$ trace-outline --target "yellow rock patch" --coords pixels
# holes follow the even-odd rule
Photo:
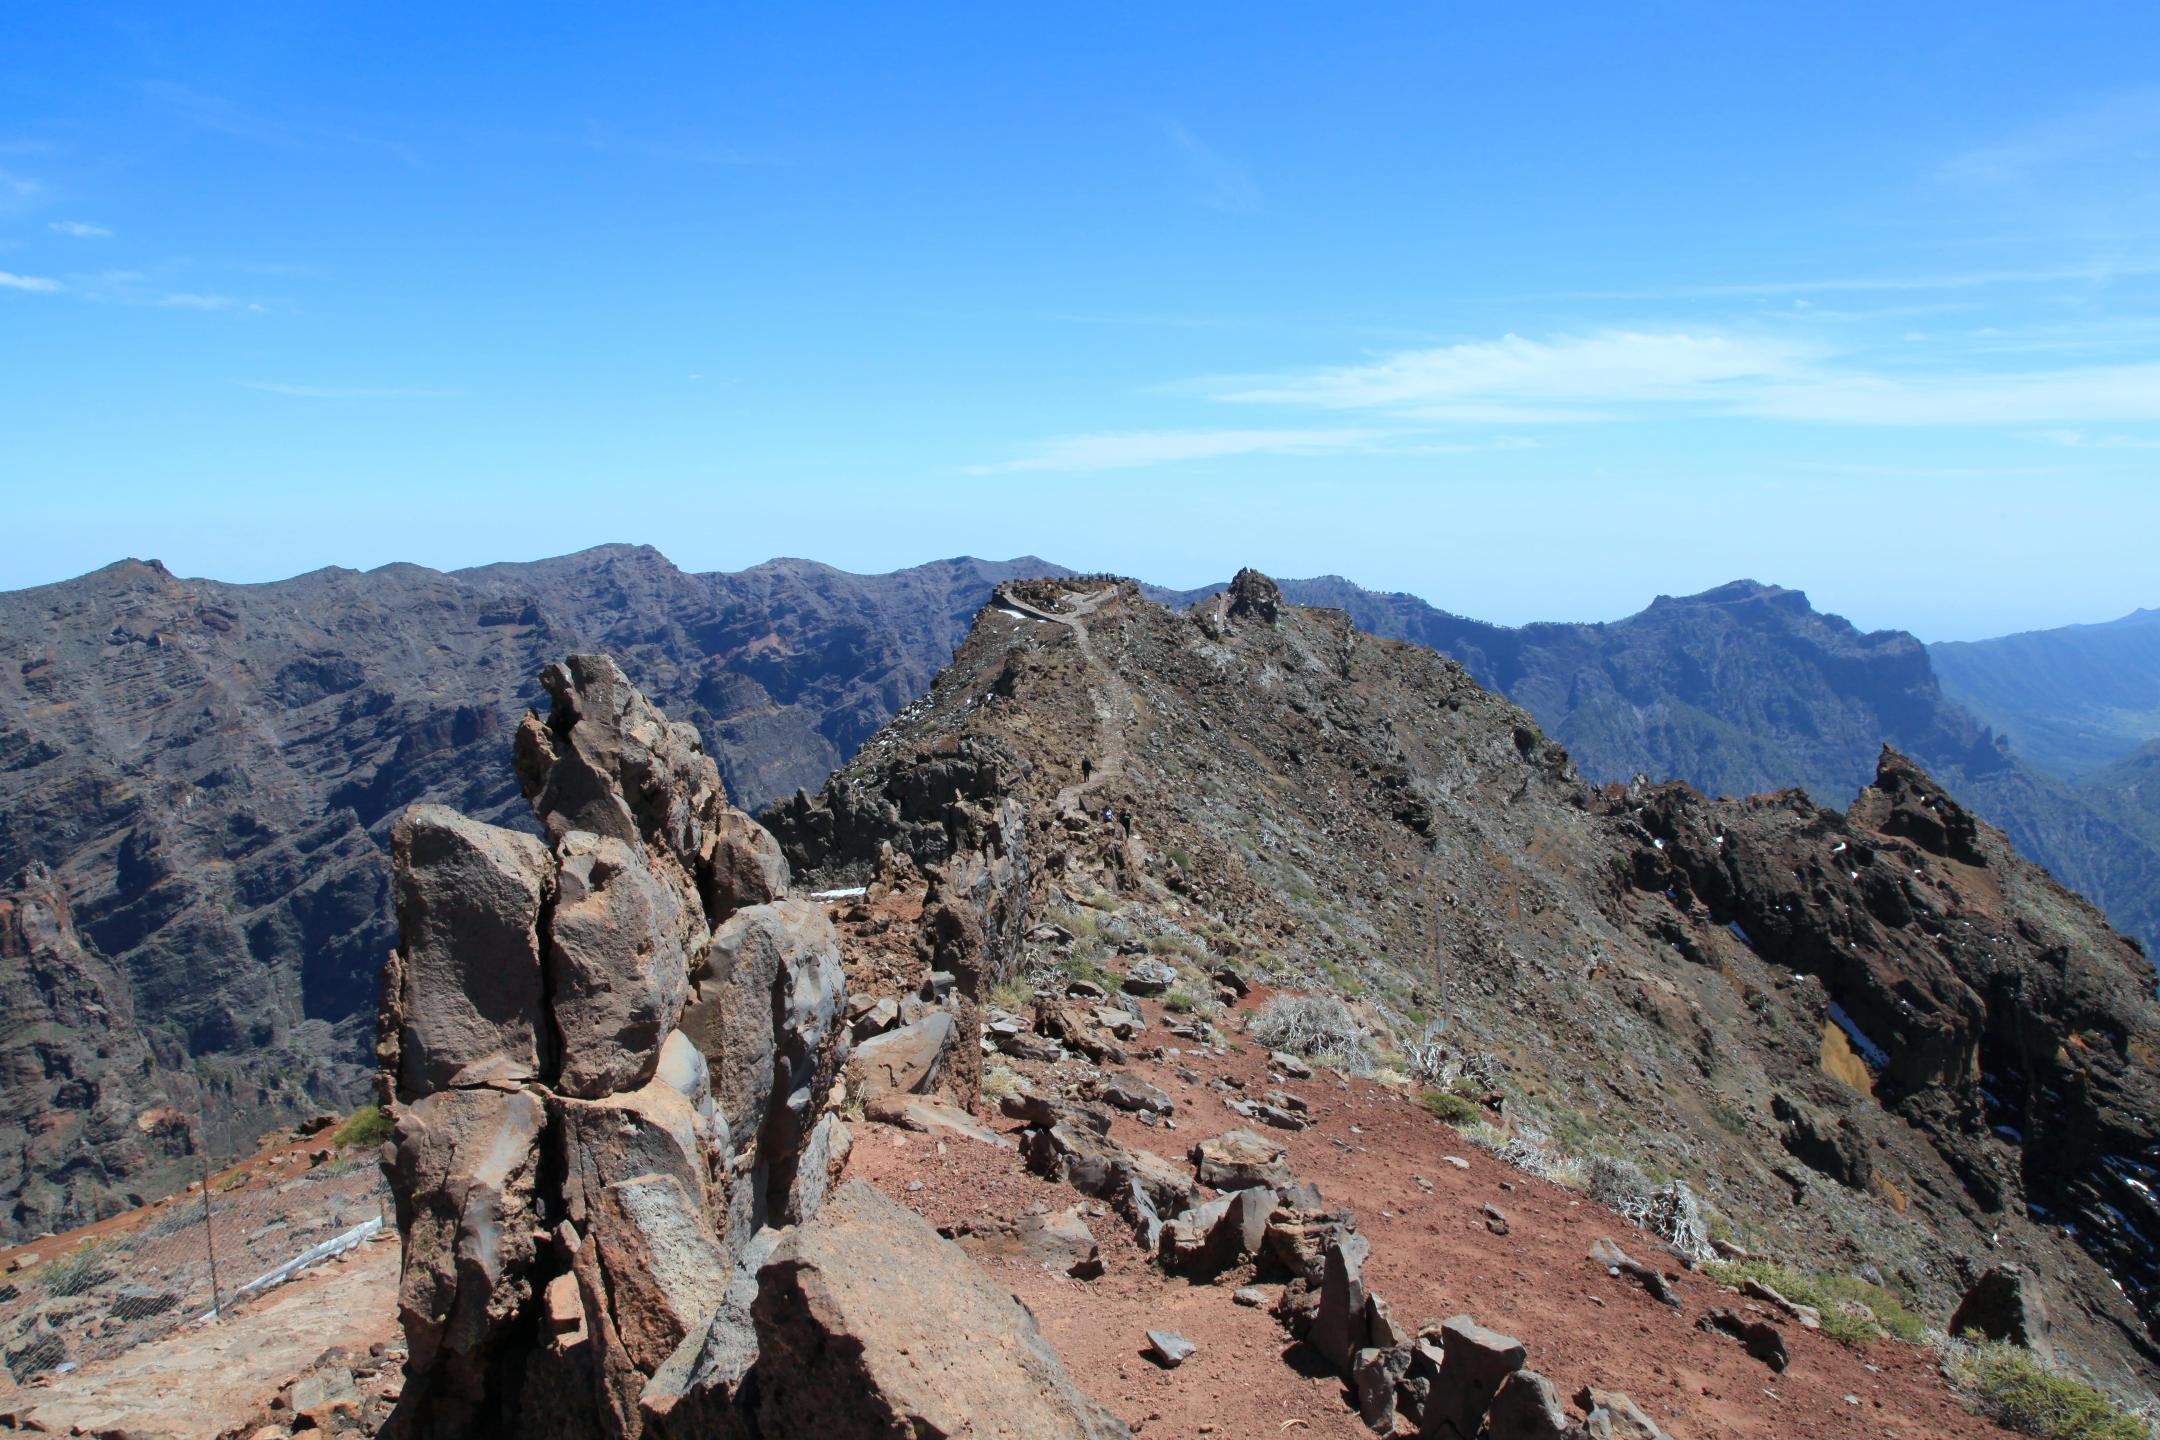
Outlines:
[[[1865,1063],[1851,1045],[1843,1030],[1827,1018],[1822,1025],[1820,1065],[1824,1072],[1860,1093],[1873,1097],[1872,1076]]]

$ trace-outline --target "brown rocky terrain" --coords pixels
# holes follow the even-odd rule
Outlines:
[[[1492,1142],[1533,1169],[1627,1166],[1648,1191],[1682,1181],[1725,1244],[1882,1280],[1940,1325],[1983,1271],[2010,1258],[2038,1275],[2068,1348],[2104,1379],[2144,1387],[2154,1373],[2150,1319],[2154,1056],[2160,1021],[2150,966],[2131,944],[1893,753],[1847,813],[1792,794],[1710,801],[1682,787],[1591,787],[1525,714],[1429,651],[1360,634],[1341,613],[1292,608],[1265,578],[1246,573],[1224,594],[1181,616],[1120,587],[1007,586],[925,701],[905,711],[822,790],[766,813],[794,866],[820,884],[893,883],[882,846],[925,870],[966,849],[990,809],[1020,805],[1030,912],[1052,925],[1025,945],[1029,974],[1085,978],[1120,954],[1162,961],[1183,1004],[1207,1003],[1210,966],[1229,961],[1255,980],[1345,995],[1370,1048],[1351,1063],[1462,1084],[1494,1099]],[[891,971],[934,948],[890,919],[880,935]]]
[[[1519,1114],[1533,1102],[1495,1053],[1449,1051],[1487,993],[1474,971],[1437,983],[1451,1029],[1401,1059],[1457,1103],[1450,1126],[1386,1060],[1383,1010],[1346,1011],[1333,992],[1369,984],[1300,939],[1297,907],[1251,888],[1237,920],[1267,925],[1290,954],[1245,946],[1224,916],[1198,925],[1202,867],[1180,848],[1159,881],[1142,813],[1093,808],[1149,773],[1145,739],[1098,734],[1071,776],[948,734],[856,774],[847,822],[804,799],[780,829],[814,838],[865,886],[803,898],[772,838],[729,807],[693,730],[657,712],[604,656],[576,656],[542,675],[552,706],[518,727],[515,774],[546,840],[421,804],[393,827],[401,944],[386,977],[378,1033],[402,1259],[396,1294],[403,1345],[370,1338],[368,1258],[245,1306],[213,1334],[186,1330],[0,1405],[10,1423],[123,1424],[160,1380],[229,1436],[281,1440],[296,1434],[835,1437],[1390,1434],[1465,1440],[1998,1434],[1943,1388],[1930,1351],[1852,1329],[1855,1319],[1688,1271],[1712,1249],[1681,1184],[1646,1195],[1559,1167]],[[1062,694],[1113,726],[1161,696],[1120,630],[1168,616],[1117,588],[1009,594],[976,628],[1012,660],[1012,623],[1058,628],[1088,674]],[[1990,837],[1889,764],[1870,826],[1972,864]],[[1312,644],[1334,621],[1277,606],[1265,580],[1246,575],[1214,613],[1183,619],[1216,645]],[[2085,1315],[2047,1330],[2034,1290],[1996,1270],[2027,1341],[2099,1360]],[[1827,1047],[1817,1059],[1858,1088],[1941,1083]],[[1651,808],[1581,789],[1587,834]],[[1676,875],[1605,876],[1623,912],[1650,883],[1680,893]],[[1564,781],[1565,766],[1510,729],[1504,753]],[[1455,693],[1473,723],[1515,713],[1472,690]],[[1282,1029],[1282,1016],[1340,1013],[1349,1029]],[[1820,1133],[1789,1117],[1788,1150],[1818,1156]],[[841,859],[881,819],[902,839]],[[1329,981],[1277,989],[1299,966],[1331,964]],[[303,1364],[310,1334],[339,1342]]]

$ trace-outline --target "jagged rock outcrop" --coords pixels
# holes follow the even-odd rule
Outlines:
[[[823,1208],[849,1145],[833,1104],[848,1045],[843,974],[832,927],[818,907],[786,898],[788,875],[772,839],[730,808],[692,729],[668,722],[605,656],[575,655],[542,675],[554,707],[519,727],[516,768],[548,843],[422,805],[395,826],[395,872],[404,937],[385,978],[382,1061],[397,1126],[388,1161],[405,1249],[399,1308],[413,1358],[395,1426],[402,1435],[634,1437],[887,1434],[895,1418],[1011,1399],[1017,1434],[1123,1435],[1076,1392],[1025,1316],[917,1220],[858,1187],[827,1217]],[[866,1337],[880,1325],[867,1289],[902,1274],[925,1288],[912,1325],[936,1330],[888,1352]],[[953,1031],[954,1015],[939,1009],[921,1023]]]
[[[844,985],[832,929],[816,909],[783,899],[788,877],[773,842],[731,809],[693,729],[666,721],[605,656],[575,655],[543,673],[553,710],[519,727],[515,768],[548,843],[421,805],[394,827],[394,871],[403,936],[386,984],[386,1079],[397,1102],[392,1176],[406,1252],[399,1302],[413,1357],[402,1421],[415,1433],[643,1433],[643,1390],[665,1370],[672,1404],[728,1403],[740,1371],[698,1360],[750,1350],[746,1302],[763,1226],[812,1214],[830,1179],[831,1137],[817,1138],[846,1034],[839,1020]],[[717,1336],[733,1291],[733,1335]]]

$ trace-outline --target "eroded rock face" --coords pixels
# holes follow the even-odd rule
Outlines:
[[[770,838],[723,801],[717,775],[688,727],[669,724],[603,656],[574,656],[544,674],[555,710],[521,726],[516,763],[546,844],[423,806],[399,821],[395,862],[407,936],[388,967],[379,1047],[398,1128],[390,1167],[405,1245],[400,1307],[413,1358],[395,1429],[400,1435],[652,1440],[747,1436],[937,1434],[1098,1437],[1127,1433],[1075,1390],[1025,1312],[915,1216],[859,1185],[828,1204],[849,1152],[849,1131],[832,1110],[851,1035],[837,937],[820,907],[785,898],[787,873]],[[995,856],[976,851],[946,878],[953,964],[962,971],[954,1006],[866,1042],[860,1068],[917,1105],[957,1052],[976,1050],[971,1008],[1003,932]]]
[[[754,1314],[759,1345],[759,1423],[765,1440],[881,1440],[890,1436],[965,1436],[1019,1440],[1113,1440],[1131,1432],[1075,1387],[1026,1310],[917,1216],[860,1181],[841,1187],[814,1219],[786,1239],[760,1271]]]
[[[386,982],[382,1059],[398,1122],[391,1171],[405,1244],[400,1306],[413,1357],[400,1422],[416,1434],[641,1436],[649,1425],[728,1413],[756,1346],[747,1315],[767,1222],[809,1218],[846,1150],[845,1131],[825,1113],[839,1054],[844,983],[832,928],[814,908],[788,901],[776,845],[725,803],[716,771],[688,727],[668,723],[603,656],[574,656],[544,673],[555,711],[520,728],[516,768],[548,843],[467,820],[439,807],[415,807],[395,827],[394,868],[405,935]]]
[[[395,1084],[402,1097],[415,1097],[477,1077],[516,1083],[539,1077],[547,1035],[538,924],[554,873],[547,850],[533,837],[475,822],[439,805],[415,805],[393,827],[393,878],[402,942],[400,1068]]]

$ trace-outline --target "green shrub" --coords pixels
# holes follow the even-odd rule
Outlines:
[[[370,1104],[359,1108],[346,1120],[333,1137],[333,1143],[340,1147],[377,1146],[390,1139],[393,1132],[393,1121],[378,1105]]]
[[[2045,1440],[2150,1440],[2147,1425],[2117,1407],[2104,1393],[2084,1383],[2049,1372],[2030,1352],[2007,1342],[1982,1341],[1968,1332],[1968,1337],[1950,1344],[1946,1366],[1952,1387],[1969,1397],[1984,1415],[2011,1430]]]
[[[988,999],[992,1006],[1009,1011],[1023,1011],[1032,1004],[1034,996],[1033,987],[1023,979],[1016,978],[991,988]]]
[[[1477,1104],[1461,1095],[1447,1091],[1429,1091],[1422,1092],[1420,1101],[1436,1118],[1450,1124],[1459,1126],[1472,1123],[1483,1118],[1483,1112]]]
[[[94,1239],[82,1242],[61,1256],[47,1263],[38,1276],[50,1294],[70,1295],[104,1282],[112,1277],[113,1271],[103,1263],[111,1247],[109,1242]]]
[[[1809,1274],[1765,1259],[1753,1258],[1742,1261],[1709,1261],[1702,1267],[1712,1278],[1738,1289],[1748,1279],[1770,1287],[1787,1299],[1819,1310],[1823,1335],[1852,1347],[1866,1346],[1881,1333],[1912,1344],[1923,1339],[1925,1324],[1890,1291],[1850,1275]],[[1863,1308],[1866,1314],[1853,1313],[1853,1306]]]
[[[1194,994],[1187,988],[1180,986],[1167,991],[1162,1002],[1166,1010],[1182,1014],[1191,1012],[1196,1008],[1197,1000]]]

